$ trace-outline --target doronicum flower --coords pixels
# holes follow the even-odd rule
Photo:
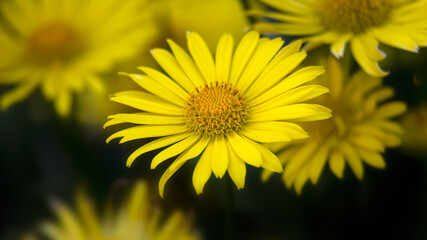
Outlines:
[[[256,10],[251,11],[252,15],[277,20],[273,22],[261,22],[255,25],[255,29],[262,32],[271,32],[300,37],[303,42],[311,42],[312,46],[322,44],[331,44],[330,51],[338,58],[344,55],[345,46],[349,41],[352,54],[360,66],[371,75],[379,77],[387,75],[378,65],[378,61],[385,59],[385,54],[378,49],[378,42],[408,51],[418,52],[419,46],[427,46],[427,8],[425,0],[317,0],[311,1],[305,0],[301,1],[289,0],[261,0],[265,4],[278,10],[280,12]]]
[[[159,208],[150,203],[147,184],[143,182],[137,182],[129,195],[117,209],[114,208],[111,201],[107,203],[105,215],[99,217],[92,202],[83,191],[78,192],[76,196],[76,210],[74,211],[65,205],[59,202],[55,202],[54,207],[57,218],[57,221],[44,222],[41,226],[41,234],[49,239],[56,240],[142,240],[167,240],[171,239],[184,240],[196,240],[200,237],[192,232],[191,220],[180,211],[174,211],[171,216],[160,222],[161,213]]]
[[[406,111],[406,105],[400,101],[388,101],[394,94],[393,89],[382,85],[382,79],[366,74],[362,69],[350,76],[344,71],[342,66],[334,57],[330,56],[327,61],[326,70],[327,74],[319,78],[319,82],[330,88],[330,94],[326,94],[311,101],[312,103],[321,104],[331,109],[334,114],[330,119],[301,124],[311,137],[297,142],[273,144],[268,147],[276,153],[284,167],[282,178],[287,187],[294,187],[299,194],[305,183],[309,180],[314,184],[316,184],[327,162],[332,171],[338,178],[342,178],[346,162],[357,178],[362,180],[363,174],[363,163],[379,169],[385,168],[385,162],[382,156],[387,147],[396,147],[401,143],[402,128],[400,124],[392,119]],[[267,180],[272,173],[264,171],[262,175],[263,180]]]
[[[322,66],[311,66],[292,72],[306,56],[306,52],[300,52],[301,42],[296,42],[281,49],[284,42],[279,38],[274,39],[260,38],[258,32],[248,32],[233,51],[233,38],[228,34],[223,35],[219,41],[214,59],[203,39],[196,32],[189,32],[187,36],[190,55],[171,40],[167,40],[173,53],[163,49],[153,49],[152,55],[169,76],[147,67],[139,67],[146,75],[126,74],[147,91],[129,91],[116,94],[110,99],[143,111],[137,113],[112,115],[105,126],[126,123],[130,123],[138,125],[120,131],[110,136],[107,141],[121,137],[121,143],[137,139],[157,137],[161,138],[144,145],[131,154],[127,161],[129,167],[140,154],[167,147],[155,156],[151,163],[152,170],[170,158],[178,156],[165,172],[160,180],[159,191],[162,197],[166,181],[186,162],[201,155],[197,162],[193,176],[193,185],[198,194],[202,193],[205,184],[213,173],[216,177],[221,178],[227,172],[239,189],[244,187],[247,164],[281,173],[282,167],[276,156],[257,142],[278,142],[306,138],[308,134],[294,121],[312,121],[331,117],[329,109],[317,104],[306,104],[302,102],[328,92],[328,88],[318,85],[299,86],[310,81],[325,71]]]
[[[128,1],[108,0],[42,1],[30,0],[26,1],[14,0],[1,1],[0,8],[1,15],[0,36],[0,85],[17,85],[14,89],[4,94],[0,100],[0,108],[5,109],[30,95],[39,86],[46,99],[54,101],[55,108],[60,115],[64,116],[69,113],[73,94],[82,92],[86,89],[96,92],[102,92],[104,88],[99,74],[108,72],[114,63],[126,60],[138,53],[138,47],[142,46],[156,31],[150,17],[143,11],[147,1],[132,0]]]

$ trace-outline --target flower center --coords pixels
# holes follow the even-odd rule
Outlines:
[[[344,33],[363,33],[366,29],[383,24],[388,17],[392,6],[390,0],[322,0],[320,3],[320,14],[324,24],[332,30]]]
[[[28,39],[28,50],[29,54],[39,60],[51,61],[54,60],[67,60],[73,57],[80,51],[82,46],[78,34],[75,29],[67,24],[59,22],[53,22],[43,26],[34,32]]]
[[[240,130],[246,123],[248,112],[248,107],[243,96],[237,89],[233,89],[232,85],[224,82],[218,82],[205,85],[200,88],[196,88],[187,101],[185,117],[186,119],[186,123],[190,130],[199,134],[209,136],[225,135],[231,132]]]

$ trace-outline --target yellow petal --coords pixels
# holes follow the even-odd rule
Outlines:
[[[309,121],[325,119],[331,117],[331,110],[327,108],[320,105],[314,104],[293,104],[268,110],[263,112],[251,114],[248,121],[252,122],[269,121],[289,120],[302,121]]]
[[[152,137],[159,137],[177,134],[186,132],[189,129],[184,125],[157,125],[153,126],[149,125],[144,125],[138,126],[128,128],[117,132],[108,137],[106,141],[108,143],[113,139],[123,137],[120,142],[121,143],[137,139],[140,139]]]
[[[196,64],[207,83],[211,83],[217,81],[216,77],[215,66],[213,58],[208,46],[207,45],[200,35],[194,32],[187,32],[188,47],[190,52]]]
[[[156,81],[161,84],[165,87],[172,91],[177,95],[183,100],[187,100],[189,96],[187,92],[180,86],[174,81],[167,76],[160,72],[156,70],[146,67],[141,67],[137,68],[144,72]],[[193,90],[192,88],[191,91]]]
[[[350,45],[352,53],[355,59],[358,63],[365,71],[371,75],[379,77],[383,77],[389,74],[388,73],[388,72],[383,71],[379,66],[377,60],[369,58],[366,48],[361,41],[360,38],[353,38]],[[372,49],[372,46],[368,47]]]
[[[165,101],[158,97],[149,93],[138,91],[126,91],[115,94],[112,98],[109,98],[113,101],[135,108],[144,111],[161,114],[170,115],[182,116],[184,111],[183,108]]]
[[[172,40],[168,39],[167,41],[173,52],[176,58],[182,69],[193,83],[196,86],[202,86],[206,83],[201,74],[199,70],[196,66],[194,62],[188,54],[179,46],[174,42]]]
[[[213,147],[213,143],[209,143],[204,152],[198,162],[193,173],[193,185],[197,194],[201,194],[206,183],[209,179],[211,175],[212,171],[212,158],[214,155],[213,150],[212,152]]]
[[[229,160],[228,173],[233,181],[236,185],[238,189],[240,189],[244,188],[245,183],[246,169],[245,163],[238,157],[228,142],[227,143],[227,147],[229,155]]]
[[[382,169],[385,168],[386,165],[384,160],[382,156],[376,152],[363,150],[361,149],[357,149],[357,150],[360,155],[362,160],[371,166],[374,167]]]
[[[306,67],[295,72],[290,75],[281,81],[277,84],[266,91],[262,94],[255,98],[255,94],[250,101],[248,96],[248,99],[252,105],[257,105],[261,103],[265,102],[290,90],[300,85],[313,80],[318,76],[324,73],[325,71],[323,66],[309,66],[311,67]]]
[[[263,163],[262,162],[262,167],[270,171],[276,172],[278,173],[282,173],[283,171],[282,165],[279,160],[277,156],[265,147],[257,143],[251,141],[251,144],[255,147],[257,148],[261,155]]]
[[[389,26],[384,26],[380,28],[376,28],[372,29],[372,33],[375,37],[377,39],[381,42],[388,45],[405,50],[413,52],[418,52],[419,48],[415,42],[409,36],[405,34],[400,31],[400,28]]]
[[[230,83],[234,85],[236,85],[237,82],[251,57],[257,46],[259,41],[259,33],[255,32],[256,31],[251,31],[246,34],[242,39],[236,49],[232,62],[232,66],[230,76]]]
[[[144,89],[161,98],[169,102],[170,103],[175,104],[181,107],[183,107],[185,103],[181,98],[172,91],[157,82],[150,77],[137,74],[133,74],[121,73],[121,75],[129,76],[130,77],[140,86]]]
[[[219,82],[229,82],[229,78],[230,74],[231,64],[233,53],[233,39],[231,35],[229,34],[224,34],[220,39],[217,46],[216,57],[215,61],[216,69],[216,75]]]
[[[197,141],[200,137],[199,135],[193,134],[187,138],[181,141],[176,143],[165,149],[155,156],[151,163],[151,169],[155,169],[160,163],[181,153],[187,149]]]
[[[192,146],[183,153],[172,163],[170,167],[170,171],[175,171],[176,168],[189,160],[194,158],[200,155],[206,147],[210,141],[210,137],[201,137],[199,141]]]
[[[225,138],[221,136],[215,138],[213,144],[213,150],[212,150],[215,155],[212,158],[212,170],[214,174],[217,178],[222,178],[226,171],[228,167],[229,161],[229,156],[225,139]]]
[[[313,184],[316,184],[323,170],[325,163],[326,163],[329,150],[329,145],[326,141],[323,145],[319,147],[314,155],[311,160],[310,159],[311,163],[309,166],[309,170],[308,174],[310,179]]]
[[[292,139],[300,139],[307,138],[308,134],[298,125],[293,123],[283,122],[262,122],[258,123],[254,123],[248,124],[241,133],[252,139],[259,142],[279,142],[288,141]]]
[[[239,158],[245,162],[256,167],[260,167],[262,164],[262,158],[260,153],[257,148],[252,145],[247,138],[243,137],[236,133],[233,133],[229,135],[228,134],[227,139],[231,146],[234,151]]]
[[[278,64],[268,72],[262,73],[255,81],[248,90],[247,96],[249,101],[250,100],[259,95],[263,93],[267,90],[274,86],[280,81],[297,67],[305,58],[307,54],[304,52],[298,52],[286,58]]]
[[[182,139],[186,138],[192,134],[190,133],[181,133],[183,134],[179,134],[171,136],[161,138],[150,142],[144,145],[136,150],[128,157],[126,165],[127,166],[129,167],[134,161],[137,157],[147,152],[167,146],[182,140]]]
[[[113,120],[119,120],[117,121],[109,124],[106,126],[110,126],[116,124],[127,122],[128,123],[139,124],[162,125],[184,124],[184,118],[180,116],[173,116],[159,115],[148,113],[132,113],[130,114],[117,114],[108,116],[108,120],[109,118],[111,122]],[[106,127],[104,124],[104,128]]]
[[[192,83],[192,82],[186,75],[181,68],[179,64],[172,54],[169,52],[163,49],[155,49],[151,51],[151,52],[153,56],[159,64],[167,73],[173,79],[188,92],[192,92],[196,86]]]
[[[236,86],[240,91],[245,92],[246,90],[254,81],[265,68],[265,67],[276,54],[279,49],[280,49],[284,42],[280,38],[276,38],[272,40],[267,39],[262,37],[259,42],[258,46],[253,55],[249,61]]]
[[[340,145],[340,149],[344,155],[346,160],[350,167],[353,171],[355,175],[358,179],[362,179],[363,177],[363,164],[362,166],[361,160],[359,156],[355,151],[353,147],[346,142],[341,142]]]
[[[332,171],[338,178],[342,179],[345,165],[345,161],[342,153],[338,151],[335,150],[334,152],[333,150],[330,156],[329,166]]]
[[[2,110],[4,110],[8,108],[12,105],[22,100],[30,95],[34,90],[37,85],[38,81],[31,81],[31,82],[24,84],[22,84],[16,88],[4,94],[0,99],[0,106]]]

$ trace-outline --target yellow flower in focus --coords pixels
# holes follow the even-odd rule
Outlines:
[[[178,156],[165,172],[160,180],[159,191],[162,197],[166,181],[186,162],[201,155],[193,173],[193,185],[198,194],[202,193],[205,184],[213,172],[216,177],[221,178],[227,172],[240,190],[244,187],[246,171],[245,163],[277,172],[282,172],[282,167],[276,156],[257,142],[278,142],[306,138],[308,134],[293,121],[312,121],[331,117],[330,110],[320,105],[300,103],[328,92],[327,88],[317,85],[299,86],[310,81],[324,72],[323,67],[307,67],[295,72],[292,71],[306,58],[306,52],[300,52],[301,42],[296,42],[281,49],[283,42],[280,38],[272,39],[260,38],[258,32],[250,32],[245,35],[234,51],[233,38],[228,34],[224,34],[219,41],[214,59],[205,41],[195,32],[187,33],[189,54],[171,40],[167,40],[173,53],[163,49],[152,50],[152,55],[169,76],[147,67],[139,67],[147,75],[133,74],[126,74],[149,93],[141,91],[129,91],[116,94],[110,99],[143,111],[137,113],[112,115],[105,126],[126,123],[130,123],[138,125],[118,132],[110,136],[107,141],[120,137],[122,143],[137,139],[157,137],[161,138],[144,145],[131,154],[127,161],[128,167],[141,154],[165,147],[151,162],[152,169],[170,158]]]
[[[418,155],[427,155],[427,103],[424,102],[420,105],[412,109],[402,117],[401,123],[404,130],[402,145],[402,149],[407,152],[412,153]]]
[[[277,153],[280,160],[284,167],[284,171],[282,177],[287,187],[295,186],[296,192],[300,193],[305,183],[309,180],[314,184],[316,184],[327,162],[331,170],[338,178],[342,178],[346,162],[359,180],[363,177],[363,163],[378,168],[385,168],[385,163],[382,154],[387,147],[397,147],[401,141],[402,129],[401,125],[391,119],[400,115],[406,110],[406,106],[403,102],[397,101],[385,102],[392,97],[394,93],[392,88],[383,86],[380,78],[372,77],[361,70],[350,76],[342,70],[342,67],[336,59],[331,56],[327,59],[326,74],[319,79],[319,83],[329,87],[330,93],[315,99],[312,103],[320,104],[332,109],[333,116],[329,119],[301,124],[307,131],[311,138],[302,141],[289,143],[281,143],[269,146],[271,150]],[[271,173],[264,171],[262,176],[263,180],[267,180]]]
[[[408,51],[418,52],[419,46],[427,46],[427,5],[425,0],[309,0],[296,1],[292,0],[261,0],[267,5],[276,9],[281,12],[253,10],[251,15],[273,19],[279,22],[262,22],[255,25],[255,29],[262,32],[272,32],[301,37],[303,42],[310,42],[314,45],[325,44],[331,44],[330,50],[338,59],[344,55],[345,46],[349,41],[352,54],[360,66],[371,75],[379,77],[387,75],[378,65],[378,61],[385,59],[385,54],[378,49],[378,42]]]
[[[181,212],[177,211],[167,218],[164,222],[160,220],[160,211],[151,205],[148,196],[148,189],[145,183],[139,181],[133,188],[125,202],[115,211],[111,206],[107,206],[107,212],[103,218],[99,218],[96,213],[95,208],[83,192],[79,192],[76,197],[77,210],[74,212],[66,206],[60,203],[55,204],[55,210],[58,222],[47,222],[42,225],[42,234],[49,239],[56,240],[160,240],[168,240],[172,239],[181,240],[196,240],[200,238],[197,235],[191,232],[191,221]]]
[[[72,101],[73,94],[82,92],[87,89],[93,92],[102,92],[104,88],[99,74],[110,71],[113,64],[126,60],[138,53],[137,49],[147,42],[156,31],[150,16],[143,11],[146,1],[132,0],[123,2],[116,0],[93,0],[35,1],[7,0],[0,3],[0,11],[4,22],[0,27],[0,85],[17,85],[14,89],[1,96],[0,105],[3,110],[11,105],[27,97],[39,86],[46,99],[53,101],[57,112],[64,117],[69,113]]]

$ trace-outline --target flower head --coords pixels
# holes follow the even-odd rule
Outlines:
[[[253,10],[252,15],[266,17],[280,22],[263,22],[256,24],[255,29],[264,32],[272,32],[301,37],[303,41],[310,42],[314,45],[323,44],[331,44],[330,51],[338,58],[343,57],[346,44],[350,41],[351,52],[358,64],[370,75],[381,77],[387,75],[378,65],[378,61],[385,58],[385,54],[378,49],[379,42],[408,51],[418,52],[419,46],[427,46],[427,5],[425,0],[317,0],[313,1],[275,0],[261,0],[267,5],[279,10],[279,12]]]
[[[49,239],[60,240],[72,239],[75,240],[87,240],[91,239],[102,240],[122,240],[159,239],[196,240],[200,238],[195,234],[191,232],[191,221],[182,212],[177,211],[167,218],[164,223],[160,222],[160,211],[150,204],[148,197],[148,188],[144,182],[137,182],[127,198],[118,209],[113,209],[111,205],[107,205],[105,217],[99,218],[92,203],[85,194],[84,192],[78,192],[76,199],[77,210],[73,211],[68,207],[62,203],[56,202],[54,206],[58,221],[56,222],[46,222],[42,224],[42,234]]]
[[[103,92],[103,84],[98,74],[106,72],[112,67],[114,63],[128,59],[139,52],[134,50],[145,43],[156,33],[150,16],[143,12],[145,1],[132,0],[124,2],[113,0],[102,1],[98,0],[54,1],[43,2],[32,0],[24,2],[16,0],[1,1],[0,11],[4,21],[0,27],[0,85],[17,85],[17,87],[0,97],[0,107],[4,109],[30,95],[36,87],[40,87],[44,96],[49,100],[53,100],[58,113],[63,116],[69,114],[73,94],[82,92],[87,88],[95,92]]]
[[[219,41],[214,59],[202,38],[196,32],[189,32],[187,36],[190,55],[171,40],[168,40],[173,54],[163,49],[156,49],[152,51],[153,56],[169,76],[163,74],[150,68],[139,67],[146,75],[126,74],[148,92],[138,91],[129,91],[116,94],[110,99],[143,111],[138,113],[112,115],[105,126],[124,123],[132,123],[138,125],[120,131],[110,136],[107,141],[121,137],[121,143],[136,139],[155,137],[161,138],[144,145],[131,154],[127,162],[128,167],[141,154],[168,146],[154,157],[151,164],[153,169],[170,158],[178,156],[162,176],[159,187],[162,196],[165,183],[185,162],[201,155],[194,170],[193,183],[196,191],[199,195],[212,173],[220,179],[227,172],[239,189],[244,187],[246,171],[245,163],[277,172],[283,171],[281,165],[276,156],[257,142],[275,142],[306,138],[308,134],[294,121],[309,121],[330,118],[330,110],[320,105],[300,103],[328,92],[327,88],[317,85],[299,86],[314,79],[325,71],[322,67],[307,67],[291,73],[307,55],[299,51],[302,42],[296,42],[281,49],[283,44],[281,39],[260,38],[257,32],[248,32],[234,51],[233,46],[233,38],[228,34],[223,35]]]
[[[331,93],[312,100],[313,103],[321,104],[333,110],[333,116],[329,119],[302,124],[309,134],[311,138],[291,143],[280,143],[269,147],[277,153],[279,158],[284,165],[283,180],[288,187],[295,186],[297,192],[300,193],[305,183],[309,180],[314,184],[316,184],[326,163],[329,163],[330,169],[338,178],[342,178],[346,162],[359,180],[363,177],[363,163],[378,168],[385,168],[385,163],[382,154],[387,147],[397,147],[401,141],[402,130],[401,125],[391,119],[405,112],[406,106],[403,102],[397,101],[385,102],[393,96],[393,89],[383,86],[380,78],[372,77],[361,71],[348,76],[335,58],[331,57],[327,61],[326,74],[318,81],[331,89]],[[271,174],[265,170],[262,177],[265,181]]]

